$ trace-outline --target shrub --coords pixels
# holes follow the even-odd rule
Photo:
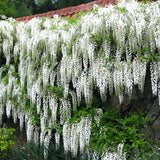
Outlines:
[[[13,134],[15,130],[16,129],[11,128],[7,129],[5,128],[1,128],[0,131],[0,157],[3,158],[1,157],[6,157],[7,155],[7,150],[8,152],[15,143],[16,137],[16,136],[13,135]]]

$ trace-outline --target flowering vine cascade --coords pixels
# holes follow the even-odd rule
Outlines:
[[[7,118],[12,117],[15,124],[19,119],[21,131],[25,127],[28,141],[34,140],[38,144],[43,144],[47,148],[52,137],[54,136],[56,147],[60,145],[60,136],[58,128],[63,127],[62,133],[65,152],[71,152],[75,157],[78,152],[78,147],[82,153],[89,144],[92,122],[92,118],[88,117],[81,117],[81,120],[73,124],[67,123],[77,111],[82,101],[86,103],[86,107],[91,107],[94,91],[97,90],[103,102],[107,101],[107,95],[111,95],[115,94],[119,99],[119,103],[123,105],[124,96],[132,97],[135,85],[143,93],[147,67],[149,67],[151,75],[152,95],[160,97],[160,66],[159,62],[160,42],[160,25],[159,21],[160,11],[160,2],[156,2],[148,4],[133,2],[123,2],[115,6],[107,6],[103,8],[95,5],[93,11],[81,16],[78,20],[72,19],[73,21],[56,16],[51,19],[47,18],[35,18],[26,23],[12,20],[0,21],[0,54],[1,58],[0,63],[0,125],[3,125],[3,115],[6,114]],[[106,159],[112,155],[105,151],[102,159]],[[51,132],[56,129],[55,135]],[[47,156],[46,149],[44,154]],[[120,152],[121,156],[125,159]]]

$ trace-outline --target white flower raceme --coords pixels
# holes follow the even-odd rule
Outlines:
[[[83,116],[81,120],[81,121],[77,123],[71,124],[70,125],[67,121],[63,126],[63,133],[64,149],[66,153],[70,151],[74,155],[72,156],[76,156],[78,152],[78,148],[80,148],[80,153],[84,153],[83,152],[85,149],[85,147],[89,146],[90,137],[91,133],[91,124],[92,120],[88,117],[84,118]]]
[[[11,102],[12,101],[7,101],[6,104],[6,112],[7,118],[10,118],[11,114],[12,107]]]
[[[56,148],[58,149],[60,145],[60,135],[57,131],[55,134],[55,140]]]
[[[122,152],[123,148],[123,145],[125,144],[119,144],[117,148],[117,152],[114,153],[107,151],[103,153],[101,159],[104,160],[126,160],[126,154]]]

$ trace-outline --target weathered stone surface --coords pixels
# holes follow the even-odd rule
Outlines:
[[[153,136],[157,139],[160,139],[160,114],[153,124],[153,128],[155,135]]]
[[[150,121],[152,125],[160,115],[160,107],[158,103],[158,97],[153,103],[153,104],[150,108],[148,112],[147,117],[152,118],[152,120]]]

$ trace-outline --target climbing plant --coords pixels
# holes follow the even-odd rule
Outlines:
[[[116,111],[112,109],[106,109],[106,111],[102,114],[100,119],[98,123],[95,121],[92,126],[92,132],[91,141],[90,143],[93,149],[101,154],[106,150],[109,151],[116,152],[118,144],[123,144],[123,154],[125,153],[126,154],[126,158],[131,160],[140,158],[145,159],[147,159],[147,155],[152,152],[157,150],[157,154],[159,152],[158,151],[156,147],[156,143],[149,138],[146,134],[143,128],[144,124],[147,125],[147,124],[150,119],[143,115],[139,115],[134,113],[129,113],[131,114],[124,117],[122,117],[122,115]],[[96,134],[99,132],[101,134]]]
[[[120,160],[132,157],[144,157],[143,153],[149,152],[152,148],[149,141],[146,137],[144,132],[139,129],[148,119],[134,114],[125,117],[107,109],[108,100],[113,96],[118,100],[118,105],[122,106],[125,102],[126,96],[130,101],[134,96],[135,90],[143,94],[146,80],[146,76],[148,73],[150,78],[152,97],[160,99],[160,74],[159,52],[160,50],[160,32],[159,21],[160,7],[160,2],[149,3],[141,3],[135,2],[120,3],[115,7],[111,5],[104,7],[95,5],[92,10],[86,13],[82,13],[71,19],[63,18],[56,15],[52,18],[34,18],[27,23],[21,22],[17,22],[13,19],[0,20],[0,53],[1,57],[0,72],[0,125],[2,125],[5,117],[12,118],[15,123],[19,122],[21,132],[25,129],[28,142],[34,141],[35,144],[45,145],[46,152],[51,140],[54,139],[55,146],[59,147],[62,142],[65,154],[70,153],[74,157],[85,152],[89,155],[91,149],[94,156],[97,153],[102,160],[109,156],[121,156]],[[96,98],[97,104],[93,103]],[[110,139],[116,138],[114,142]],[[103,140],[106,144],[101,144]]]

